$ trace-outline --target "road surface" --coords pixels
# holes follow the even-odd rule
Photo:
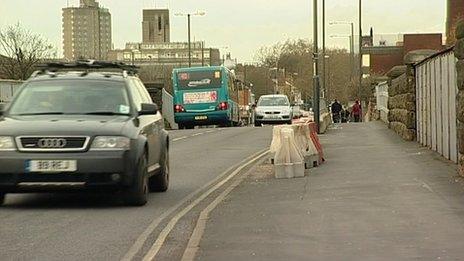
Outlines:
[[[151,244],[150,240],[156,237],[155,230],[151,231],[149,226],[156,227],[156,220],[173,210],[174,206],[214,180],[229,168],[269,146],[271,137],[271,127],[257,128],[241,128],[205,129],[174,131],[170,132],[171,142],[171,187],[167,193],[155,193],[150,195],[149,202],[145,207],[137,208],[124,206],[113,196],[71,194],[48,194],[8,195],[5,206],[0,208],[0,252],[3,260],[119,260],[135,249],[137,257],[144,256],[143,251]],[[137,243],[143,243],[146,248],[138,247]],[[149,237],[143,238],[144,233]]]

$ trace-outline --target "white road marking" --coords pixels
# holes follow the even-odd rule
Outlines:
[[[239,185],[245,178],[249,175],[250,171],[239,178],[228,187],[212,202],[201,212],[196,225],[190,238],[187,246],[182,257],[181,261],[193,261],[199,248],[201,239],[202,239],[210,213]],[[247,165],[245,165],[238,169],[237,168],[237,172],[239,172]],[[250,163],[255,161],[253,159]]]
[[[192,136],[193,137],[202,135],[205,133],[197,133],[190,136]]]
[[[210,130],[206,131],[206,133],[211,133],[216,131],[214,130]]]
[[[239,167],[220,182],[211,188],[200,196],[194,201],[178,213],[173,217],[159,235],[157,239],[153,245],[142,260],[149,261],[153,260],[163,245],[167,237],[172,230],[180,219],[207,197],[212,193],[218,189],[235,176],[244,168],[262,157],[270,151],[267,148],[265,151],[261,151],[258,156],[256,156],[250,160],[247,161]]]
[[[245,163],[259,155],[264,151],[261,151],[252,155],[241,162],[240,163],[229,168],[213,180],[203,186],[187,196],[177,204],[170,208],[152,222],[138,238],[125,255],[121,260],[125,261],[129,261],[133,260],[136,255],[142,248],[149,237],[162,221],[171,215],[182,206],[188,202],[194,199],[196,196],[207,188],[218,182],[225,177],[228,173],[237,168],[237,166],[243,165]],[[184,137],[181,138],[184,139]]]
[[[174,142],[185,139],[189,138],[186,136],[182,136],[184,137],[181,137],[173,139]]]

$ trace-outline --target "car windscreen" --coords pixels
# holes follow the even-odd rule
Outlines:
[[[289,102],[287,98],[285,97],[261,97],[261,98],[259,101],[257,106],[289,106]]]
[[[31,82],[24,86],[9,108],[9,115],[15,115],[70,114],[87,114],[126,115],[130,113],[130,104],[124,82],[91,80],[51,80],[49,81],[41,81]]]
[[[207,71],[185,72],[181,72],[177,73],[178,83],[178,88],[186,90],[187,89],[201,89],[216,88],[220,88],[222,84],[221,73],[220,69],[215,71]]]

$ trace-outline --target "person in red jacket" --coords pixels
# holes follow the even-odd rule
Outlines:
[[[354,119],[355,122],[360,122],[361,117],[362,113],[361,106],[358,100],[357,99],[355,103],[352,107],[352,115]]]

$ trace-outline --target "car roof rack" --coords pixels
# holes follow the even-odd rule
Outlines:
[[[82,71],[84,77],[87,73],[96,71],[109,72],[122,72],[125,78],[129,75],[135,75],[138,73],[139,67],[133,65],[129,65],[121,62],[110,62],[106,61],[86,60],[78,60],[74,62],[53,62],[49,63],[41,64],[37,66],[38,71],[32,75],[34,77],[43,74],[50,74],[56,73],[62,71]]]

